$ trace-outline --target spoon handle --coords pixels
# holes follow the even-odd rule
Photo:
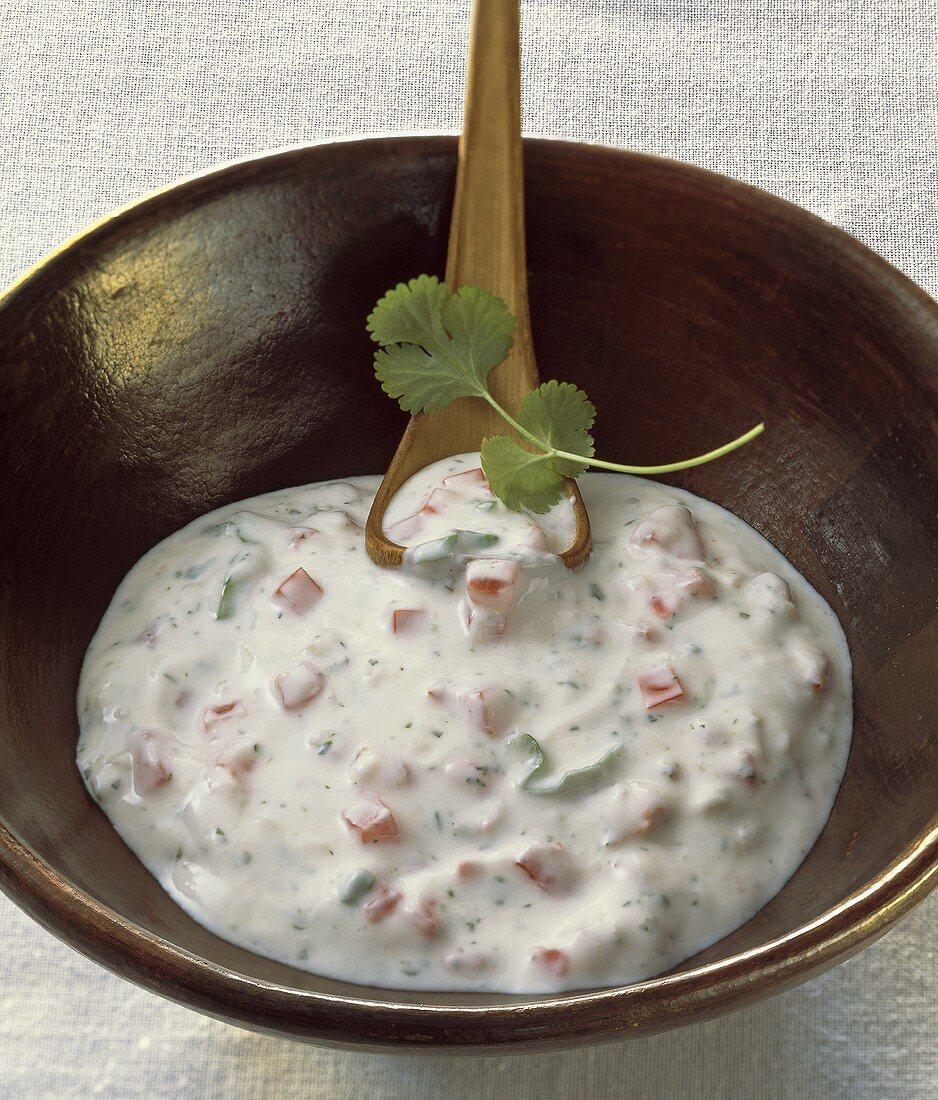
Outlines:
[[[493,369],[488,380],[492,394],[502,407],[514,413],[525,395],[540,383],[533,350],[527,299],[520,88],[520,0],[475,0],[468,62],[463,131],[459,142],[455,193],[445,278],[450,292],[462,285],[478,286],[501,297],[517,319],[514,344],[505,360]],[[403,563],[403,548],[383,535],[383,516],[388,504],[401,485],[412,475],[434,462],[458,453],[476,451],[487,436],[513,433],[489,404],[477,398],[459,398],[437,413],[413,415],[376,495],[366,523],[365,540],[368,553],[379,566],[397,568]],[[576,536],[573,545],[560,555],[565,564],[575,569],[589,553],[590,533],[588,515],[573,481],[567,484],[574,501]]]
[[[458,145],[456,184],[446,268],[446,282],[451,292],[461,285],[479,286],[502,297],[518,320],[514,344],[505,360],[488,375],[492,394],[508,411],[515,411],[524,395],[539,383],[533,352],[527,302],[524,232],[523,165],[520,125],[520,0],[475,0],[468,58],[464,114],[465,126]],[[512,432],[488,403],[474,398],[460,398],[433,415],[417,414],[411,418],[376,496],[366,527],[366,545],[373,559],[381,565],[399,566],[403,551],[384,537],[381,525],[384,510],[396,491],[410,476],[435,461],[459,453],[478,450],[484,437]]]
[[[475,0],[468,60],[463,127],[458,150],[456,190],[449,239],[446,280],[451,292],[462,285],[480,286],[502,297],[517,320],[515,344],[507,359],[495,369],[489,379],[495,398],[509,409],[516,409],[523,396],[539,382],[531,340],[526,274],[520,84],[520,3],[516,0]]]

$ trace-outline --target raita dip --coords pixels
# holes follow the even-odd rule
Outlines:
[[[779,890],[805,857],[826,821],[845,768],[851,733],[851,666],[843,631],[830,607],[771,545],[732,513],[686,492],[630,476],[590,473],[578,481],[592,521],[593,551],[584,568],[570,573],[557,558],[573,530],[569,500],[545,518],[510,512],[490,493],[474,454],[432,465],[407,484],[389,508],[386,531],[408,548],[404,570],[381,570],[365,554],[362,527],[379,478],[359,477],[273,492],[199,518],[152,549],[123,580],[87,652],[79,688],[79,767],[89,790],[125,841],[177,902],[205,927],[250,950],[326,976],[391,988],[537,993],[626,983],[663,972],[745,922]]]

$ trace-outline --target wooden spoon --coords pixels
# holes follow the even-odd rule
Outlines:
[[[468,62],[463,131],[459,142],[455,198],[451,224],[445,280],[451,292],[463,285],[475,285],[502,297],[518,321],[514,344],[506,359],[494,369],[488,379],[495,399],[510,412],[516,411],[524,395],[539,384],[530,328],[526,273],[520,95],[520,4],[514,0],[475,0]],[[404,548],[388,539],[383,532],[383,517],[389,501],[408,478],[431,463],[459,453],[478,450],[485,436],[514,433],[492,408],[480,398],[462,398],[437,413],[412,416],[374,500],[365,526],[366,551],[379,566],[395,568],[402,564]],[[573,498],[576,523],[574,541],[560,556],[567,567],[576,568],[585,561],[590,549],[590,520],[575,482],[568,480],[566,489]]]

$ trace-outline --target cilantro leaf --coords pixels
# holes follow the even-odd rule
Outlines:
[[[557,460],[546,454],[528,452],[507,436],[496,436],[484,439],[481,449],[482,467],[491,488],[509,509],[520,510],[522,506],[535,513],[545,513],[562,498],[564,478],[557,468]]]
[[[592,458],[594,453],[593,439],[589,433],[595,419],[596,410],[584,392],[571,384],[548,381],[526,395],[517,414],[517,422],[541,443],[545,449],[568,452],[586,459]],[[588,468],[589,463],[566,459],[555,459],[555,467],[560,474],[576,478]]]
[[[438,371],[433,357],[419,347],[408,345],[392,345],[375,353],[375,372],[385,393],[396,400],[404,411],[413,414],[420,412],[429,413],[440,411],[459,397],[479,395],[478,388],[466,388],[462,379],[452,376],[448,371]]]
[[[505,359],[514,342],[516,321],[503,300],[483,290],[471,287],[461,287],[456,293],[448,298],[443,309],[443,325],[451,335],[454,353],[465,358],[469,370],[483,385],[490,371]]]
[[[381,346],[406,343],[421,344],[429,333],[433,338],[442,335],[440,320],[443,306],[449,295],[447,287],[436,276],[421,275],[405,284],[400,283],[377,302],[375,308],[367,319],[366,327],[372,339]]]
[[[492,368],[504,359],[513,344],[515,319],[501,299],[477,288],[463,287],[454,295],[435,277],[421,276],[405,284],[400,284],[379,301],[366,324],[373,340],[383,346],[375,355],[375,372],[384,390],[409,413],[440,411],[456,398],[485,395],[487,377]]]
[[[589,433],[596,411],[584,392],[571,384],[550,381],[529,392],[523,400],[515,419],[516,423],[534,445],[540,448],[539,454],[524,449],[508,437],[498,436],[485,440],[481,449],[483,470],[494,492],[510,509],[519,510],[522,506],[536,513],[546,512],[562,498],[564,477],[577,477],[586,470],[594,452],[593,440]],[[562,456],[551,453],[558,450],[566,453]]]

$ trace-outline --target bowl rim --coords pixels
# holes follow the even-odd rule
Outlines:
[[[0,888],[44,927],[94,961],[160,995],[243,1026],[359,1048],[526,1049],[636,1035],[720,1014],[795,984],[845,958],[885,931],[938,886],[938,812],[916,841],[867,884],[810,921],[777,938],[712,963],[631,984],[551,995],[519,995],[501,1004],[424,1004],[395,1000],[395,990],[376,988],[361,996],[319,992],[250,977],[181,948],[128,919],[73,884],[24,843],[0,819]],[[525,147],[545,146],[562,152],[656,165],[664,173],[717,184],[744,203],[813,230],[834,250],[873,270],[906,314],[916,312],[938,336],[938,302],[870,248],[822,218],[761,188],[686,162],[611,146],[525,135]],[[0,311],[41,274],[78,247],[96,242],[114,227],[159,206],[160,200],[210,182],[220,183],[246,166],[261,165],[320,149],[359,145],[379,148],[411,143],[424,154],[455,152],[456,132],[394,131],[325,138],[246,155],[184,176],[116,208],[65,240],[17,277],[0,295]],[[599,1006],[609,1010],[599,1022],[572,1016],[558,1030],[556,1014]],[[484,1021],[494,1029],[477,1044],[469,1033],[449,1033],[472,1020]],[[277,1016],[286,1006],[291,1012],[286,1028]],[[325,1015],[341,1007],[341,1020]]]

